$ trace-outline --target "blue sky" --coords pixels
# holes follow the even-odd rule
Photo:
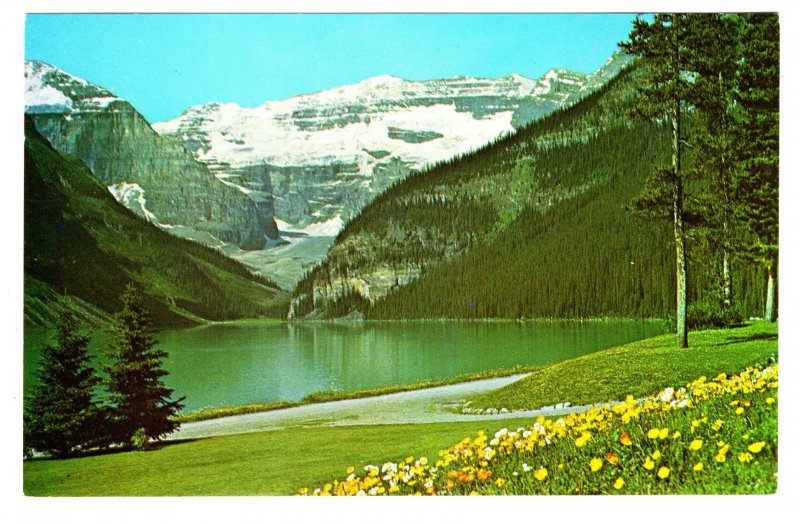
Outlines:
[[[417,80],[463,75],[495,77],[515,72],[536,79],[554,66],[587,72],[597,69],[628,34],[633,14],[455,15],[294,14],[252,15],[217,14],[171,15],[142,14],[116,15],[37,14],[26,17],[25,58],[42,60],[104,87],[130,101],[152,122],[174,118],[190,105],[214,101],[233,102],[248,106],[356,82],[382,73]]]

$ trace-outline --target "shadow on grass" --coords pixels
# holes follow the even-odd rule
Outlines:
[[[41,456],[30,459],[26,459],[26,461],[57,461],[76,459],[99,456],[112,455],[134,451],[138,451],[132,448],[120,447],[100,449],[94,449],[84,452],[61,457],[49,456]],[[165,448],[198,441],[205,439],[201,437],[197,438],[190,438],[178,440],[160,441],[149,443],[147,447],[140,451],[147,452],[155,452]]]
[[[761,333],[756,333],[746,336],[736,336],[728,337],[727,341],[718,343],[716,346],[724,346],[749,342],[769,340],[778,340],[778,334],[774,333],[769,333],[763,332]]]

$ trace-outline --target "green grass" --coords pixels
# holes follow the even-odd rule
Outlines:
[[[406,457],[409,453],[435,456],[438,450],[450,446],[462,436],[482,430],[493,431],[510,424],[515,427],[531,422],[528,418],[509,420],[433,424],[299,428],[219,437],[170,444],[151,451],[114,453],[60,460],[39,459],[24,462],[24,493],[30,496],[142,496],[217,495],[291,495],[302,485],[315,485],[343,475],[345,466],[354,465],[360,468],[370,463],[377,464]]]
[[[270,411],[309,404],[370,397],[429,388],[491,378],[502,377],[516,374],[529,372],[537,368],[532,366],[517,366],[512,368],[505,368],[455,376],[436,380],[429,380],[408,384],[403,384],[349,392],[328,390],[311,393],[299,401],[279,401],[267,403],[260,403],[237,406],[205,409],[178,415],[174,419],[182,423],[192,422],[245,414]]]
[[[668,386],[679,387],[702,375],[714,376],[722,372],[733,373],[755,364],[762,363],[777,353],[778,324],[758,322],[739,328],[690,332],[688,349],[675,349],[675,334],[664,335],[639,341],[554,364],[534,370],[530,376],[498,390],[472,397],[470,407],[478,408],[534,409],[563,402],[570,402],[577,405],[615,400],[628,394],[639,397],[658,391]]]

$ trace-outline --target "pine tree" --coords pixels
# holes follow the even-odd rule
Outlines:
[[[87,348],[89,337],[82,333],[74,316],[65,313],[57,324],[57,344],[44,346],[37,376],[39,383],[28,400],[24,415],[24,441],[26,448],[49,452],[56,456],[65,456],[77,450],[91,446],[103,425],[98,407],[93,398],[95,386],[101,381],[90,364]]]
[[[169,373],[162,368],[162,360],[168,356],[166,352],[155,347],[157,343],[151,333],[151,322],[140,295],[133,285],[129,284],[121,296],[123,307],[118,316],[118,324],[114,332],[110,355],[112,363],[103,367],[108,375],[107,387],[112,405],[112,425],[113,441],[129,445],[135,434],[143,432],[146,439],[158,439],[174,431],[179,426],[171,418],[182,406],[183,397],[177,400],[171,400],[173,390],[164,386],[162,378]]]
[[[778,205],[779,169],[779,73],[780,49],[778,15],[766,13],[745,15],[742,57],[739,78],[738,101],[742,110],[742,119],[737,140],[740,161],[737,176],[737,197],[741,219],[746,225],[750,235],[749,254],[763,265],[767,274],[767,293],[764,315],[769,321],[777,320]]]
[[[705,184],[707,191],[705,202],[705,231],[710,233],[712,249],[720,254],[721,263],[720,274],[721,304],[725,310],[733,305],[732,261],[736,240],[736,225],[733,220],[735,201],[733,197],[733,173],[736,164],[733,153],[735,138],[735,106],[734,102],[739,58],[740,19],[737,15],[709,13],[689,14],[691,29],[688,35],[693,77],[690,89],[690,101],[699,117],[692,136],[694,171]]]
[[[620,43],[625,51],[638,57],[646,73],[646,80],[639,90],[637,112],[641,117],[656,120],[666,117],[671,125],[671,165],[666,169],[657,170],[651,180],[651,188],[657,188],[657,194],[646,195],[649,200],[657,202],[667,197],[671,209],[676,257],[676,313],[678,346],[682,348],[688,347],[687,302],[687,269],[686,236],[684,220],[684,173],[681,165],[683,138],[681,132],[682,105],[687,98],[688,91],[689,53],[686,47],[689,25],[688,14],[655,14],[651,23],[637,16],[627,42]]]

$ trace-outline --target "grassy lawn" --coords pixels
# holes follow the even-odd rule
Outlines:
[[[492,392],[475,396],[469,407],[490,407],[514,409],[534,409],[567,401],[577,405],[622,399],[627,394],[641,397],[669,386],[678,387],[702,375],[714,376],[722,372],[731,373],[738,372],[750,365],[764,363],[778,351],[778,325],[773,323],[757,322],[740,328],[690,332],[688,349],[675,349],[675,334],[664,335],[639,341],[536,369],[529,377]]]
[[[452,445],[465,435],[472,434],[482,429],[493,432],[502,427],[516,427],[531,423],[530,419],[436,424],[300,428],[211,438],[167,445],[152,451],[116,453],[61,460],[33,460],[24,463],[24,493],[35,496],[112,496],[213,495],[293,495],[300,486],[320,484],[332,478],[342,476],[346,465],[362,467],[370,463],[381,464],[389,460],[400,460],[409,454],[435,456],[438,450]]]

